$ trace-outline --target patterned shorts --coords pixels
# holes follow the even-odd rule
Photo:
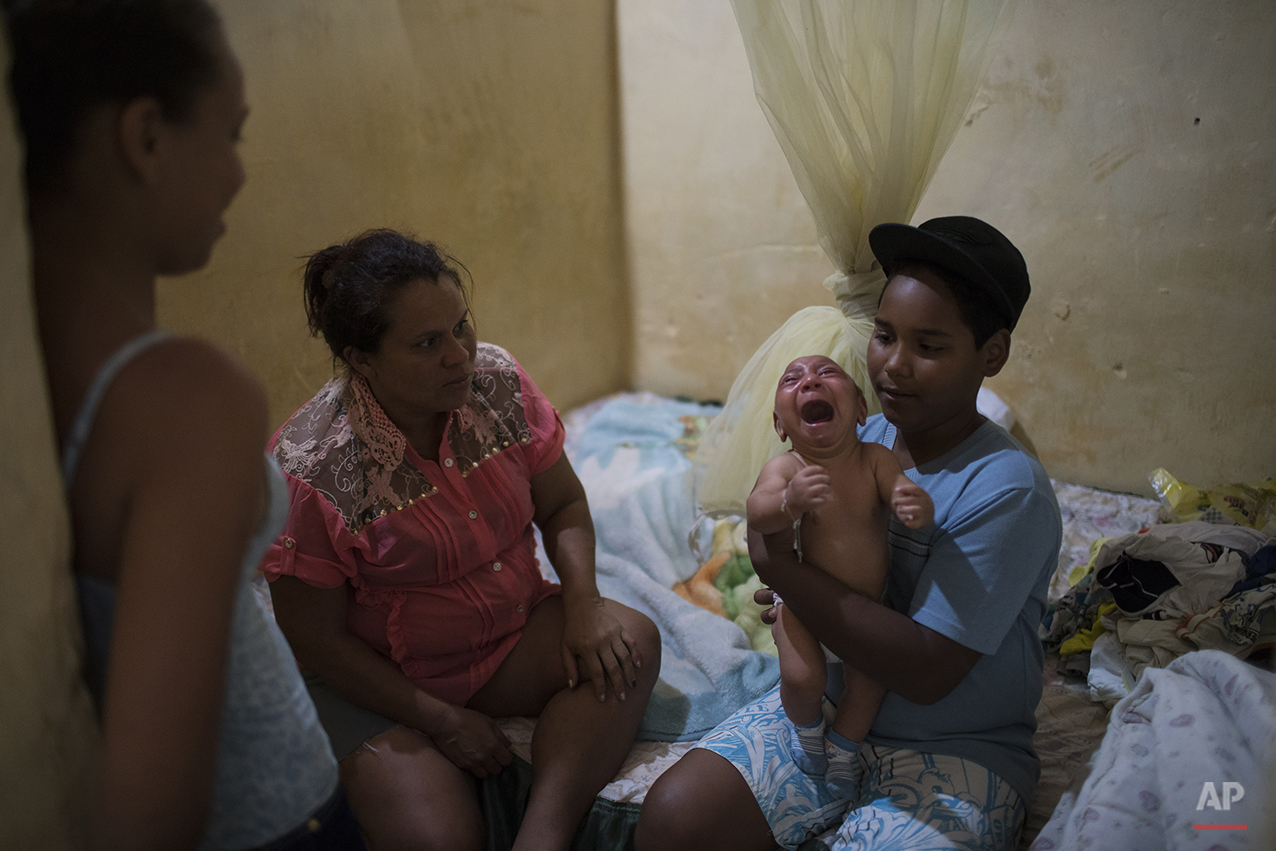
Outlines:
[[[1007,851],[1014,848],[1027,813],[1020,795],[1005,781],[976,763],[956,757],[867,744],[858,752],[865,779],[858,799],[849,803],[832,799],[820,778],[806,775],[794,765],[787,746],[787,724],[777,688],[735,714],[696,745],[723,756],[737,768],[751,788],[780,846],[792,850],[814,836],[827,848],[884,851],[888,849],[960,849],[964,851]],[[832,705],[825,701],[825,716],[831,721]]]

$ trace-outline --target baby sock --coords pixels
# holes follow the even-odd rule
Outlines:
[[[858,797],[862,776],[862,768],[857,758],[860,743],[851,741],[834,730],[830,729],[824,744],[827,766],[825,773],[825,784],[832,795],[840,800],[853,801]]]
[[[818,776],[825,772],[826,762],[824,739],[825,741],[826,723],[821,714],[814,723],[800,726],[789,721],[790,730],[789,749],[797,767],[806,774]]]

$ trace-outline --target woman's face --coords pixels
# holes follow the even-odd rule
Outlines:
[[[354,369],[367,379],[378,401],[401,429],[412,420],[456,409],[462,406],[469,398],[477,347],[476,335],[460,288],[450,277],[443,275],[436,281],[419,279],[404,286],[393,296],[388,308],[389,325],[376,352],[370,354],[348,349],[346,359]]]
[[[226,230],[221,217],[245,181],[245,174],[237,149],[241,130],[248,111],[244,101],[243,78],[239,65],[223,36],[219,35],[217,48],[221,70],[215,83],[198,95],[193,113],[179,123],[164,122],[161,141],[166,146],[156,197],[153,226],[157,235],[158,271],[163,274],[181,274],[204,266],[210,257],[213,246]]]

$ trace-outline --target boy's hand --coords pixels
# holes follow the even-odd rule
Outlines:
[[[760,614],[761,621],[768,626],[774,625],[778,617],[779,605],[777,601],[777,595],[769,588],[765,587],[755,590],[753,597],[754,602],[765,607]]]
[[[814,510],[827,502],[832,493],[830,476],[823,466],[811,464],[798,471],[790,481],[784,492],[786,510],[793,519],[806,512]]]
[[[933,502],[925,490],[916,484],[910,482],[897,484],[891,494],[891,510],[907,528],[919,529],[932,524],[934,517],[934,507]]]

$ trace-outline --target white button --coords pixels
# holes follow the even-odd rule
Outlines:
[[[447,467],[452,467],[455,461],[451,458],[446,458],[443,464]]]
[[[516,608],[517,612],[521,613],[524,612],[524,606],[519,604]]]
[[[499,572],[502,568],[501,562],[493,562],[492,569]]]
[[[470,519],[476,519],[478,515],[477,511],[475,510],[471,510],[468,515]]]

